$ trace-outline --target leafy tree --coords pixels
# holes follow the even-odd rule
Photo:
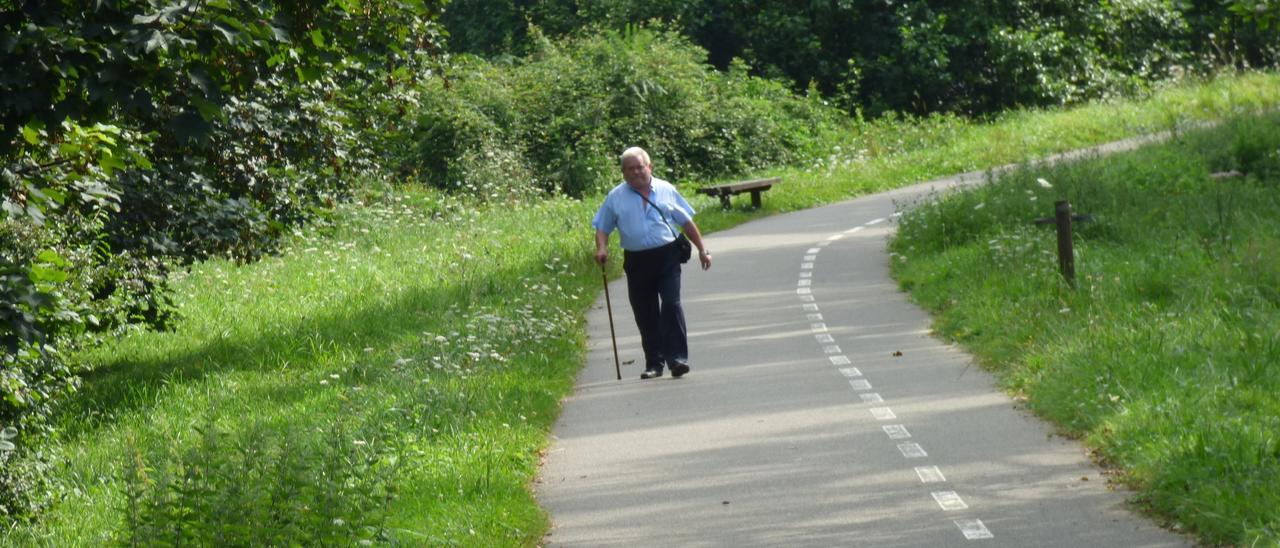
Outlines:
[[[163,327],[171,315],[163,290],[166,265],[220,253],[250,260],[269,250],[287,226],[306,220],[341,196],[352,178],[379,168],[367,144],[378,142],[367,118],[386,111],[393,98],[385,91],[417,78],[417,69],[428,68],[443,36],[435,23],[444,0],[334,0],[323,2],[244,0],[43,0],[0,3],[0,254],[0,338],[6,350],[0,363],[0,470],[0,517],[31,517],[48,499],[38,477],[41,443],[53,405],[75,389],[75,374],[59,356],[90,333],[109,331],[134,322]]]

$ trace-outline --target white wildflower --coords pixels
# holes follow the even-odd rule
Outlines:
[[[1037,178],[1037,183],[1042,187],[1047,189],[1048,188],[1052,188],[1052,186],[1046,179],[1042,178]]]

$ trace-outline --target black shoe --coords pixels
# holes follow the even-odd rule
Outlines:
[[[647,369],[641,374],[640,379],[645,380],[654,378],[661,377],[663,373],[662,370]]]
[[[690,366],[686,363],[679,361],[673,361],[668,364],[673,378],[679,378],[686,374],[690,371]]]

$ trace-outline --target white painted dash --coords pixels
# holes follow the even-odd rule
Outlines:
[[[845,377],[850,378],[860,377],[863,375],[857,367],[849,367],[847,368],[841,368],[840,371]]]
[[[815,339],[820,343],[834,343],[834,337],[827,333],[815,334]]]
[[[862,403],[873,404],[883,403],[884,401],[883,397],[877,393],[861,393],[859,395]]]
[[[937,466],[920,466],[915,468],[915,470],[922,483],[936,483],[947,482],[944,476]]]
[[[833,365],[839,366],[840,365],[847,365],[851,363],[851,362],[847,356],[839,355],[835,356],[830,356],[829,359]]]
[[[827,345],[823,347],[824,354],[841,354],[842,352],[841,348],[837,345]]]
[[[845,231],[846,234],[852,234],[857,232],[863,229],[865,227],[860,226],[859,227],[855,227]]]
[[[878,420],[891,420],[897,418],[891,409],[887,407],[877,407],[869,410],[872,415]]]
[[[813,321],[821,321],[824,319],[822,313],[807,313],[807,319],[812,322]]]
[[[814,248],[809,248],[806,252],[806,253],[811,254],[815,254],[821,251],[821,248],[817,247],[812,247]]]
[[[888,425],[882,426],[882,428],[889,438],[895,440],[907,439],[911,437],[911,435],[904,425],[898,424]]]
[[[803,271],[798,274],[802,278],[810,278],[813,276],[813,272],[809,271]]]
[[[811,294],[800,294],[799,297],[802,302],[815,302],[815,297]]]
[[[815,261],[816,259],[816,255],[805,255],[803,259],[804,262],[808,262]]]
[[[819,310],[819,306],[816,304],[805,304],[803,305],[802,305],[804,310],[807,311],[811,312],[815,312]]]
[[[839,240],[843,238],[843,234],[835,234],[833,235],[828,237],[827,240],[830,241],[835,241]]]
[[[811,286],[813,280],[805,278],[803,279],[799,279],[797,285],[800,286]]]
[[[927,453],[918,443],[912,442],[905,442],[897,445],[897,447],[904,457],[910,459],[927,457]]]
[[[865,226],[870,226],[885,222],[886,218],[878,218],[873,220],[866,223],[865,222]]]
[[[810,270],[814,268],[814,262],[802,262],[801,265],[801,269]]]
[[[969,540],[991,539],[995,537],[982,522],[980,519],[961,519],[953,521],[961,531],[965,538]]]
[[[955,491],[940,491],[931,493],[934,499],[944,511],[951,511],[967,509],[967,505]]]
[[[859,391],[864,391],[872,389],[871,383],[867,380],[863,379],[853,379],[848,382],[854,390]]]
[[[797,290],[797,294],[800,295],[808,295],[812,293],[812,289],[809,287],[798,287]]]
[[[817,333],[823,333],[828,331],[826,324],[821,322],[814,322],[816,323],[811,323],[810,327],[812,332]]]

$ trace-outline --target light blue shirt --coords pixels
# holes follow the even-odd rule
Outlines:
[[[625,181],[610,191],[591,223],[596,229],[608,235],[616,228],[620,235],[621,245],[625,250],[638,251],[656,248],[670,243],[676,239],[676,230],[693,219],[694,210],[671,183],[651,177],[651,190],[649,199],[656,208],[648,206],[638,191],[630,187]]]

